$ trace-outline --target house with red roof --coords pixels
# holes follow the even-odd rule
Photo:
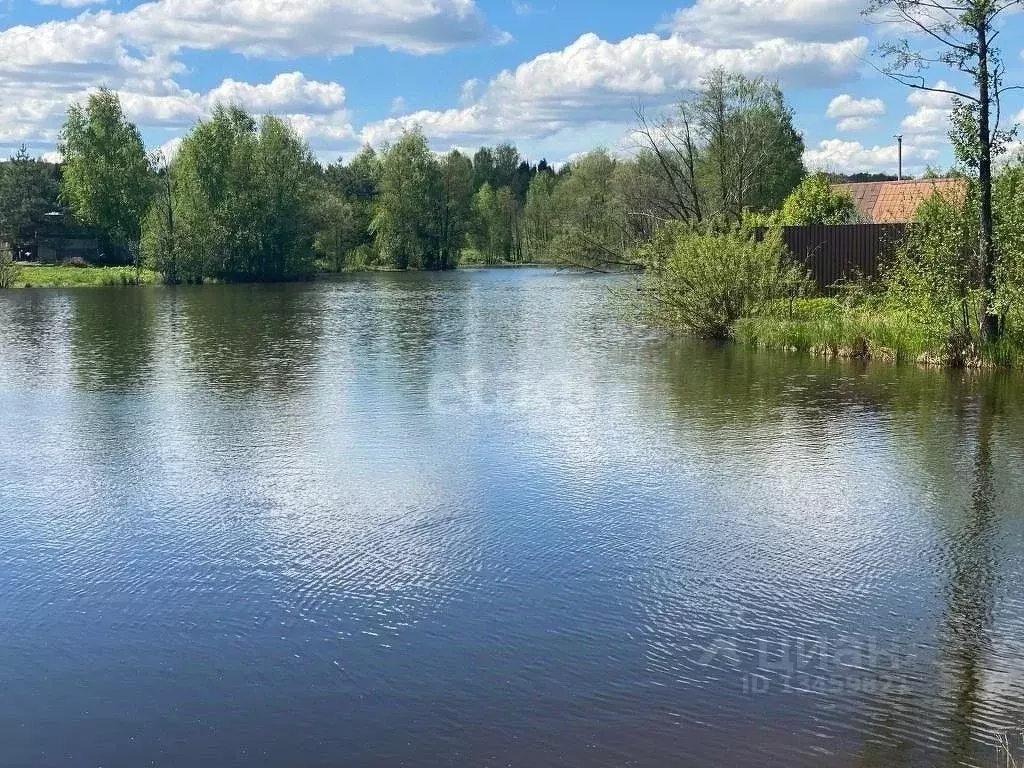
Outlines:
[[[834,184],[833,189],[851,194],[861,217],[865,223],[886,224],[910,223],[914,221],[919,206],[937,192],[951,202],[963,205],[968,191],[968,180],[960,178],[937,178],[913,180]]]

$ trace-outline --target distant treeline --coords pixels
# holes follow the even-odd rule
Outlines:
[[[238,107],[221,106],[186,134],[172,159],[146,155],[138,129],[124,118],[117,94],[103,89],[69,110],[60,141],[62,168],[28,158],[25,152],[0,166],[0,223],[5,241],[15,250],[29,239],[44,213],[61,206],[134,262],[159,270],[168,282],[300,279],[319,271],[369,268],[450,270],[462,261],[489,263],[553,262],[584,265],[634,263],[634,254],[666,221],[711,226],[738,224],[751,214],[774,212],[806,175],[802,160],[804,144],[780,89],[772,83],[717,71],[663,116],[637,113],[636,152],[624,160],[598,148],[556,169],[543,160],[530,163],[511,143],[478,150],[471,156],[455,150],[441,156],[431,151],[425,135],[414,130],[377,149],[366,147],[350,160],[321,167],[304,141],[284,120],[271,116],[256,118]]]

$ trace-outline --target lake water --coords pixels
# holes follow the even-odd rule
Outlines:
[[[367,275],[311,285],[5,292],[0,297],[0,764],[6,766],[861,766],[965,764],[996,766],[995,740],[1024,726],[1024,387],[1021,379],[833,363],[669,340],[624,323],[609,303],[609,290],[631,278],[561,274],[543,270],[469,270],[453,274]]]

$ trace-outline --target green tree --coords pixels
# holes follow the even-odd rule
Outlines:
[[[857,221],[857,207],[850,193],[835,190],[824,173],[817,173],[809,176],[786,198],[781,208],[779,221],[784,226],[819,225],[844,225]]]
[[[976,234],[976,221],[972,215],[973,201],[965,202],[936,192],[919,206],[907,237],[886,269],[884,277],[887,299],[891,304],[915,314],[921,325],[944,328],[952,340],[971,336],[971,303],[973,275],[971,255]]]
[[[598,149],[573,161],[570,172],[556,185],[553,197],[553,208],[556,216],[552,246],[556,260],[586,266],[633,262],[628,252],[634,244],[630,236],[630,227],[626,201],[618,182],[621,178],[616,174],[617,162],[605,149]]]
[[[474,223],[472,232],[474,244],[477,250],[483,257],[484,263],[496,263],[499,259],[498,235],[496,231],[497,225],[497,210],[495,193],[489,182],[485,182],[476,192],[473,199],[473,211]]]
[[[489,147],[482,147],[474,154],[473,161],[473,189],[474,195],[485,184],[494,185],[495,165],[495,160],[494,153]]]
[[[374,236],[377,250],[384,264],[397,269],[432,269],[441,265],[438,231],[438,219],[442,184],[439,166],[422,133],[417,130],[405,133],[397,142],[383,153],[379,190],[370,229]]]
[[[525,256],[531,261],[544,262],[551,258],[551,244],[555,234],[556,220],[554,206],[555,189],[558,183],[557,179],[553,173],[541,172],[534,176],[527,194],[523,217],[524,241]]]
[[[256,202],[261,213],[260,240],[253,262],[244,266],[241,275],[273,280],[311,276],[314,265],[313,244],[317,221],[315,208],[319,189],[317,183],[320,170],[307,143],[284,121],[273,116],[266,116],[259,122],[255,174],[258,194]]]
[[[159,202],[146,218],[146,255],[168,278],[195,281],[210,277],[227,281],[284,280],[308,277],[313,273],[315,262],[314,241],[318,222],[319,170],[307,145],[286,123],[276,117],[264,117],[259,123],[241,108],[218,106],[209,120],[198,123],[182,142],[177,156],[168,171],[172,177],[170,216],[162,215]],[[160,227],[173,217],[173,240]]]
[[[169,162],[162,152],[157,151],[151,157],[151,165],[156,171],[156,188],[150,208],[143,222],[141,237],[141,248],[143,256],[149,265],[161,274],[166,283],[175,284],[182,282],[187,278],[182,271],[183,264],[175,236],[175,223],[173,185],[173,177]]]
[[[653,188],[660,189],[661,199],[647,202],[651,209],[639,213],[692,222],[739,223],[745,211],[764,212],[776,210],[805,175],[802,159],[805,144],[793,125],[793,114],[777,84],[717,70],[706,77],[699,90],[680,101],[673,113],[652,121],[640,110],[636,133],[649,155],[646,165],[661,177]]]
[[[1000,16],[1020,9],[1024,3],[1020,0],[870,0],[864,13],[894,24],[896,29],[910,32],[880,45],[879,52],[885,62],[883,71],[893,79],[912,89],[941,93],[954,97],[954,128],[952,135],[959,159],[974,171],[978,187],[978,213],[977,286],[980,290],[979,333],[982,340],[996,339],[1000,332],[999,312],[995,304],[998,243],[994,240],[993,180],[993,156],[998,154],[1014,132],[999,128],[1003,94],[1019,86],[1007,86],[1003,80],[1006,69],[995,40],[1002,31]],[[923,73],[934,65],[942,66],[969,80],[970,86],[962,88],[943,85],[927,86]]]
[[[705,139],[705,152],[701,166],[711,193],[710,198],[717,215],[734,222],[739,222],[745,209],[760,211],[776,210],[805,174],[802,158],[804,150],[803,140],[793,127],[793,114],[777,84],[717,70],[706,78],[694,105],[697,122]]]
[[[518,169],[521,163],[521,157],[516,147],[509,143],[503,143],[494,149],[494,166],[492,176],[488,181],[497,189],[504,187],[513,188],[517,181]]]
[[[473,212],[472,200],[473,167],[470,159],[455,149],[445,156],[440,165],[441,187],[441,199],[439,224],[439,254],[437,266],[442,269],[451,269],[457,265],[468,235],[471,229]]]
[[[374,258],[373,252],[374,238],[370,230],[379,183],[381,168],[380,158],[371,147],[365,146],[348,164],[340,163],[329,165],[324,174],[327,200],[323,203],[321,214],[321,225],[323,229],[318,236],[321,249],[331,242],[334,255],[326,261],[336,268],[363,266]]]
[[[506,186],[495,190],[489,184],[485,184],[474,196],[474,212],[476,219],[476,226],[474,230],[474,242],[487,263],[508,263],[522,261],[522,235],[521,224],[522,212],[521,207],[511,188]]]
[[[35,231],[45,220],[45,214],[58,207],[59,182],[55,166],[29,156],[23,145],[7,162],[0,163],[0,240],[6,243],[14,256],[33,239]]]
[[[999,313],[1001,325],[1004,329],[1012,317],[1019,325],[1024,319],[1024,231],[1024,165],[1019,161],[1007,167],[995,178],[993,190],[994,240],[999,246],[995,275],[997,288],[996,308]]]
[[[147,211],[152,193],[152,183],[148,161],[138,129],[124,117],[118,95],[104,88],[91,94],[85,105],[75,104],[68,109],[66,121],[60,133],[59,149],[64,159],[62,171],[61,194],[77,218],[85,224],[99,230],[113,248],[126,249],[137,258],[143,216]]]
[[[359,268],[365,266],[366,251],[359,251],[361,238],[355,224],[356,217],[354,204],[348,199],[330,190],[324,190],[320,196],[318,210],[319,223],[315,240],[315,249],[320,261],[321,268],[328,271],[340,272],[348,267]]]

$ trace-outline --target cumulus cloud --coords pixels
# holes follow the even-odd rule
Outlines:
[[[259,114],[291,115],[295,113],[332,116],[345,115],[345,90],[339,83],[310,80],[301,71],[276,75],[269,83],[247,83],[228,78],[204,94],[180,87],[172,81],[148,82],[138,81],[130,82],[118,92],[126,117],[144,127],[169,126],[191,123],[210,114],[214,106],[220,104],[241,106],[249,111]],[[74,95],[74,101],[83,101],[88,93]]]
[[[341,132],[343,91],[337,84],[311,82],[291,74],[257,86],[228,79],[208,94],[197,94],[180,87],[174,80],[187,71],[176,55],[183,50],[225,50],[263,58],[343,55],[360,46],[380,46],[415,54],[439,52],[486,38],[490,32],[474,0],[178,0],[150,0],[125,11],[87,10],[70,19],[49,21],[38,25],[15,25],[0,32],[0,140],[53,142],[61,118],[69,103],[82,97],[89,89],[105,85],[120,91],[127,112],[144,124],[186,123],[205,113],[208,104],[218,100],[240,103],[257,112],[271,111],[291,115],[313,135],[334,138]],[[86,0],[46,0],[72,7],[87,5]]]
[[[711,47],[734,47],[741,41],[748,43],[775,38],[782,38],[809,41],[836,41],[848,39],[861,25],[862,0],[698,0],[692,6],[676,11],[670,26],[674,33]]]
[[[162,157],[164,164],[169,163],[173,161],[177,155],[182,142],[182,137],[175,137],[167,141],[157,148],[156,152]]]
[[[998,157],[994,158],[994,162],[999,166],[1004,166],[1015,163],[1024,163],[1024,141],[1019,140],[1015,140],[1008,143],[1004,148],[1004,150]]]
[[[205,100],[209,103],[225,103],[240,104],[254,112],[272,112],[281,110],[322,112],[340,109],[345,105],[345,89],[336,82],[321,82],[308,79],[300,72],[278,74],[270,83],[254,84],[227,79],[207,94]]]
[[[847,94],[841,94],[832,99],[826,110],[826,116],[833,119],[863,117],[873,117],[884,115],[886,111],[885,103],[880,99],[856,99]]]
[[[418,125],[434,139],[471,141],[504,137],[544,137],[581,123],[629,121],[637,99],[659,103],[697,85],[703,76],[719,67],[753,76],[768,76],[793,84],[824,84],[841,82],[854,77],[868,44],[865,37],[837,43],[799,42],[782,39],[765,39],[744,47],[710,49],[676,34],[666,37],[655,34],[635,35],[615,44],[590,33],[586,34],[561,51],[545,53],[511,70],[503,71],[488,84],[476,101],[444,111],[422,111],[368,125],[362,138],[373,143],[392,138],[403,130]]]
[[[478,79],[474,78],[464,82],[461,88],[459,102],[461,106],[468,106],[476,101],[480,82]]]
[[[106,10],[85,12],[70,20],[50,21],[36,26],[16,25],[0,32],[0,75],[16,73],[23,77],[65,77],[78,68],[84,76],[134,69],[149,61],[165,72],[170,56],[183,49],[207,50],[224,49],[251,56],[288,57],[349,54],[358,46],[379,46],[419,54],[437,52],[482,39],[488,30],[474,0],[319,0],[297,3],[292,0],[153,0],[121,13]]]
[[[285,118],[312,143],[332,145],[353,139],[355,134],[345,102],[345,89],[337,83],[311,80],[298,71],[278,75],[269,82],[255,84],[226,79],[209,91],[202,93],[183,88],[172,80],[130,79],[117,91],[126,117],[144,128],[184,129],[196,120],[207,117],[216,104],[238,104],[257,114],[273,113]],[[0,102],[0,143],[35,142],[56,142],[59,127],[70,104],[87,100],[89,88],[76,91],[45,91],[36,96],[26,96],[23,92]],[[0,96],[11,90],[0,83]]]
[[[197,93],[186,89],[174,88],[169,93],[147,94],[131,91],[119,92],[126,116],[144,126],[172,126],[188,124],[209,115],[217,104],[237,104],[256,114],[275,114],[289,121],[294,128],[314,145],[333,145],[353,139],[355,134],[346,105],[345,89],[338,83],[309,80],[302,72],[281,73],[269,82],[256,84],[227,79],[206,93]]]
[[[933,85],[940,91],[913,90],[907,97],[907,103],[917,109],[904,118],[901,124],[901,130],[908,134],[945,134],[949,131],[953,105],[953,98],[951,94],[942,92],[952,87],[946,82],[941,80]]]
[[[562,50],[546,53],[500,74],[483,87],[474,81],[466,84],[458,107],[436,111],[422,111],[366,125],[362,137],[371,143],[392,138],[403,130],[417,125],[438,141],[478,142],[510,138],[541,139],[585,125],[627,125],[638,100],[656,107],[697,85],[714,68],[780,80],[786,86],[824,86],[855,80],[869,41],[861,33],[860,0],[699,0],[692,6],[678,11],[659,34],[639,34],[614,43],[587,33]]]
[[[821,141],[816,148],[809,148],[805,151],[804,160],[809,169],[846,173],[861,172],[886,172],[895,173],[899,162],[897,145],[865,147],[860,142],[835,139]],[[921,147],[910,143],[904,144],[903,155],[905,169],[913,170],[939,159],[939,152],[934,149]]]
[[[952,108],[953,94],[946,92],[953,90],[952,86],[947,82],[943,80],[938,80],[933,87],[938,90],[929,90],[915,89],[910,92],[907,98],[907,103],[913,106],[919,107],[946,108]]]
[[[381,46],[418,54],[444,51],[456,46],[483,39],[488,31],[482,14],[472,0],[314,0],[303,2],[291,0],[157,0],[139,6],[119,16],[118,25],[122,34],[136,44],[205,50],[227,49],[253,56],[346,55],[358,46]]]
[[[867,130],[876,126],[878,122],[876,119],[868,117],[848,117],[842,119],[837,122],[836,129],[840,132],[848,133],[861,132]]]
[[[107,0],[35,0],[36,4],[50,6],[59,6],[67,8],[78,8],[93,5],[99,5],[104,4]]]
[[[886,111],[885,103],[880,99],[856,99],[848,94],[840,94],[831,100],[826,110],[826,116],[837,120],[836,129],[840,132],[860,132],[874,127],[877,123],[877,116],[884,115]]]

